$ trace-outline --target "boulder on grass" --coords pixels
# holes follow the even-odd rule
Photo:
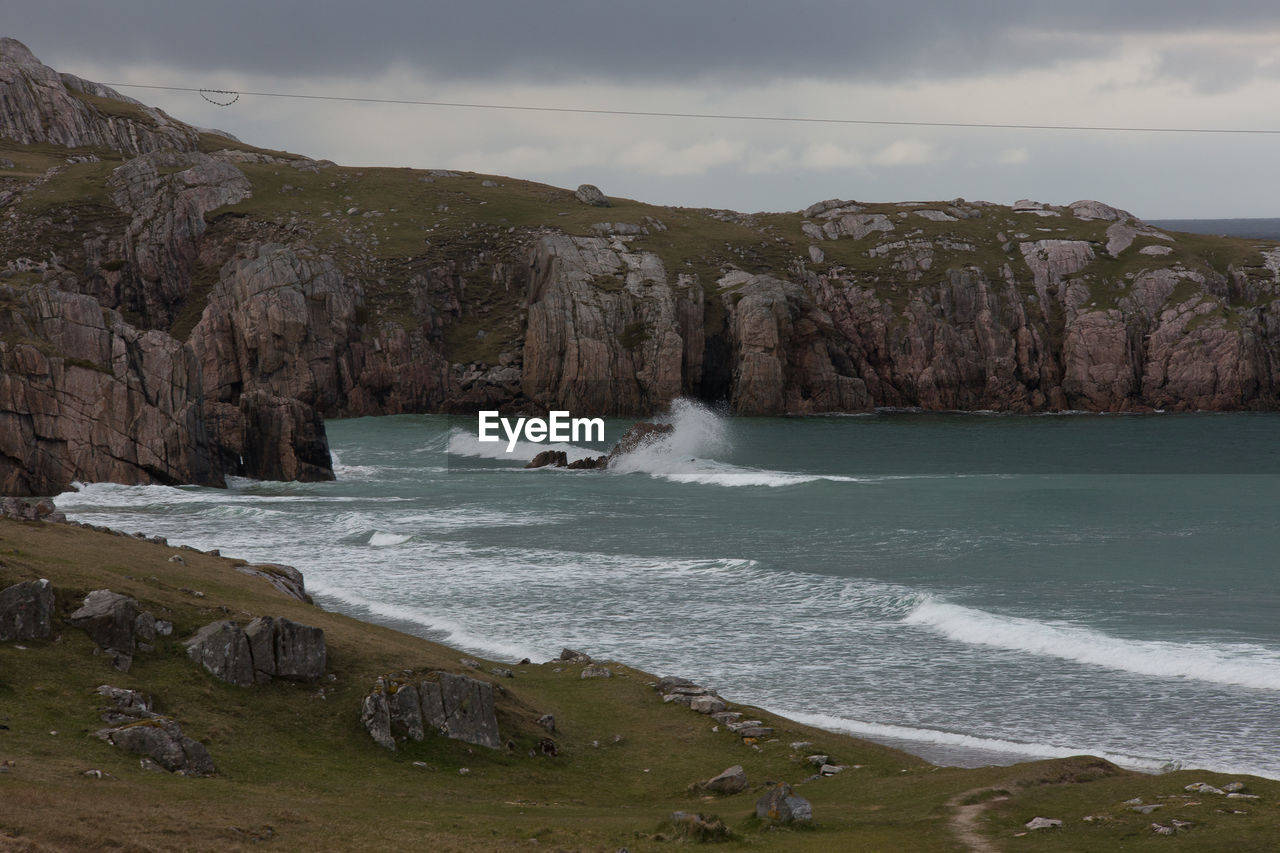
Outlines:
[[[15,584],[0,591],[0,641],[42,639],[50,636],[52,628],[52,615],[55,603],[53,590],[48,580],[42,579]]]
[[[190,776],[207,776],[215,773],[215,767],[210,755],[204,745],[186,736],[177,722],[166,718],[153,718],[98,732],[98,736],[118,747],[132,753],[144,756],[171,773]]]
[[[746,789],[748,785],[748,780],[744,768],[740,765],[734,765],[706,782],[702,783],[702,788],[711,793],[721,795],[731,795],[736,794]]]
[[[756,816],[761,819],[779,825],[786,825],[798,822],[812,821],[812,805],[805,799],[795,795],[790,785],[782,783],[772,788],[756,802]]]

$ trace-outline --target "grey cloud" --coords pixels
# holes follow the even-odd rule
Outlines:
[[[1155,77],[1185,81],[1196,93],[1210,95],[1230,92],[1258,78],[1280,79],[1280,63],[1249,50],[1237,48],[1217,48],[1205,46],[1191,46],[1162,50],[1159,63],[1154,72]]]
[[[449,79],[519,79],[531,76],[545,82],[599,79],[605,81],[756,80],[782,76],[883,80],[965,75],[1040,66],[1065,58],[1106,55],[1119,34],[1219,28],[1249,30],[1280,26],[1280,6],[1272,2],[1223,2],[1211,6],[1177,0],[1079,0],[1073,3],[1001,0],[864,2],[833,0],[653,0],[626,3],[603,0],[471,0],[464,2],[393,0],[359,3],[241,0],[196,4],[131,0],[97,3],[48,0],[4,13],[0,20],[44,59],[72,70],[77,57],[100,63],[139,59],[206,72],[361,76],[400,62]]]

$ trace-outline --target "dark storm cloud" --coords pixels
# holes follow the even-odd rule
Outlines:
[[[1078,0],[1074,2],[969,0],[852,2],[848,0],[645,0],[514,0],[325,2],[321,0],[239,0],[194,4],[147,0],[0,2],[0,27],[26,43],[43,59],[69,69],[77,58],[100,64],[138,59],[210,72],[233,70],[249,73],[361,75],[401,61],[453,79],[519,78],[530,74],[542,82],[595,79],[641,83],[702,77],[759,79],[796,75],[881,81],[951,76],[1042,66],[1063,59],[1107,55],[1117,35],[1222,29],[1248,32],[1280,25],[1280,4],[1267,0],[1207,4],[1177,0]]]

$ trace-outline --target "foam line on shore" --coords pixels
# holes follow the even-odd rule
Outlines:
[[[1096,755],[1125,768],[1151,773],[1165,771],[1177,763],[1171,761],[1104,752],[1083,747],[1067,747],[1045,744],[1019,742],[944,731],[854,720],[826,714],[804,712],[782,709],[769,709],[775,713],[803,724],[862,737],[872,740],[882,739],[899,742],[922,743],[951,748],[961,752],[1009,754],[1013,756],[1043,758],[1063,758],[1082,755]]]
[[[1186,643],[1118,638],[1083,626],[992,613],[942,601],[930,596],[920,601],[902,620],[904,624],[919,626],[956,642],[1005,649],[1164,679],[1192,679],[1205,682],[1265,690],[1280,690],[1280,652],[1253,644],[1232,644]]]

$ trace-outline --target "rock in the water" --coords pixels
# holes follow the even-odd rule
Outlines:
[[[575,192],[575,196],[581,203],[599,207],[607,207],[611,206],[608,199],[599,188],[591,184],[581,184]]]
[[[756,817],[781,825],[812,820],[812,805],[805,799],[795,795],[790,785],[782,783],[769,790],[756,802]]]
[[[524,466],[527,469],[531,469],[545,467],[568,467],[567,456],[566,451],[545,450],[538,453],[529,463]]]
[[[570,470],[597,470],[607,468],[608,456],[603,455],[596,457],[585,457],[568,463],[566,467]]]
[[[1063,824],[1062,820],[1042,817],[1037,816],[1025,824],[1025,827],[1030,830],[1035,830],[1056,828],[1060,828]]]
[[[84,604],[67,618],[70,624],[85,631],[101,649],[130,657],[136,649],[135,627],[140,611],[139,603],[130,597],[104,589],[91,591],[84,600]]]
[[[629,428],[608,455],[608,459],[611,463],[617,457],[634,451],[674,432],[674,424],[660,424],[648,422],[639,422]]]
[[[52,615],[55,603],[53,590],[47,578],[16,584],[0,591],[0,641],[40,639],[49,637],[52,629]]]
[[[738,793],[746,789],[748,785],[748,780],[744,768],[740,765],[734,765],[701,785],[704,789],[712,793],[724,795],[730,795]]]
[[[178,723],[170,719],[157,717],[98,732],[98,736],[124,750],[147,757],[169,772],[189,776],[206,776],[215,773],[215,766],[206,748],[199,742],[185,735]]]

